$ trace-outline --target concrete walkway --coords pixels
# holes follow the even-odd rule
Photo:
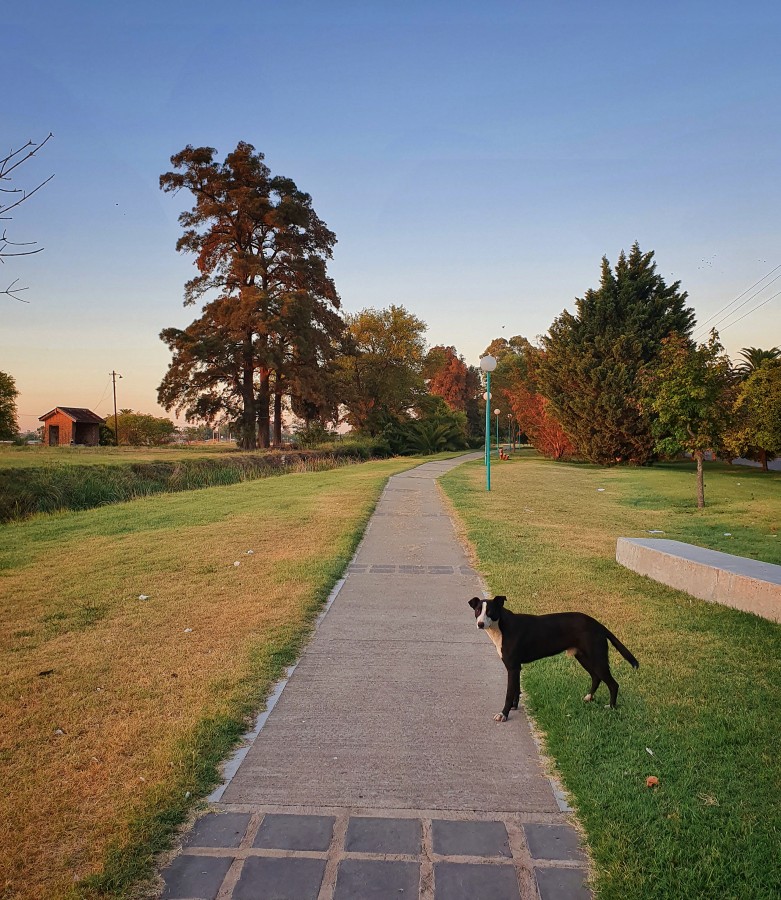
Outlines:
[[[490,641],[476,629],[468,598],[483,594],[483,583],[470,565],[439,495],[435,478],[472,456],[428,463],[390,479],[337,596],[255,740],[209,814],[199,820],[181,852],[163,872],[165,900],[188,898],[234,900],[577,900],[591,896],[584,886],[586,861],[567,813],[546,775],[525,715],[520,710],[504,725],[491,720],[504,699],[505,671]]]

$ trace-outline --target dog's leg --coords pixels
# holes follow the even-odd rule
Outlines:
[[[508,677],[505,703],[502,712],[495,715],[494,720],[498,722],[504,722],[508,719],[511,708],[513,708],[513,702],[520,684],[520,668],[516,669],[512,669],[508,667],[507,672]]]
[[[597,668],[586,654],[581,651],[578,651],[574,654],[576,659],[591,676],[591,689],[583,698],[584,702],[590,702],[593,700],[595,693],[601,682],[603,680],[597,672]]]
[[[609,669],[608,669],[603,678],[610,692],[610,708],[615,708],[616,704],[618,689],[618,684],[612,676]]]
[[[598,684],[600,680],[605,682],[610,694],[610,699],[609,708],[615,708],[618,689],[618,684],[612,676],[609,665],[607,639],[598,641],[592,649],[594,653],[589,661],[589,670],[592,675],[592,679],[598,679],[596,683]]]
[[[520,696],[520,679],[521,669],[520,667],[516,670],[517,678],[515,679],[514,690],[514,699],[512,705],[510,709],[517,710],[519,706]]]

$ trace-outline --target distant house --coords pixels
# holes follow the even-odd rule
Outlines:
[[[43,444],[51,446],[63,446],[76,445],[97,446],[99,442],[99,435],[100,427],[106,420],[87,408],[57,407],[39,418],[44,424],[44,433]]]

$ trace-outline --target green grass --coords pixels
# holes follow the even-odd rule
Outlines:
[[[3,900],[136,895],[137,881],[149,874],[154,855],[169,845],[174,831],[217,780],[217,765],[244,732],[250,715],[262,706],[271,685],[297,656],[326,597],[351,558],[387,476],[420,463],[413,459],[398,459],[153,497],[80,512],[63,512],[5,525],[0,550],[0,758],[4,785],[0,797],[0,869]]]
[[[704,603],[623,569],[614,562],[616,538],[663,530],[665,537],[781,563],[777,534],[781,509],[781,476],[716,465],[707,467],[706,510],[696,510],[693,469],[686,464],[646,469],[610,469],[553,463],[528,455],[493,468],[491,495],[485,493],[482,465],[463,466],[443,478],[443,486],[461,516],[492,591],[506,594],[513,610],[536,613],[578,608],[602,620],[632,651],[642,663],[637,674],[614,652],[610,661],[621,688],[616,712],[604,708],[608,695],[602,686],[594,704],[582,703],[590,681],[577,662],[565,656],[537,662],[524,668],[523,683],[527,704],[577,808],[593,856],[599,900],[703,900],[717,897],[749,900],[781,896],[781,766],[778,749],[781,696],[781,626],[729,608]],[[658,776],[658,788],[646,787],[647,776]]]

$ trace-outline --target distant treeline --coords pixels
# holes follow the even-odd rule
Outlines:
[[[320,450],[272,451],[201,457],[190,460],[140,462],[106,465],[49,465],[37,467],[0,469],[0,523],[22,519],[38,513],[49,513],[66,510],[80,510],[165,492],[177,492],[219,485],[226,485],[287,473],[325,470],[389,454],[380,446],[355,442]]]

